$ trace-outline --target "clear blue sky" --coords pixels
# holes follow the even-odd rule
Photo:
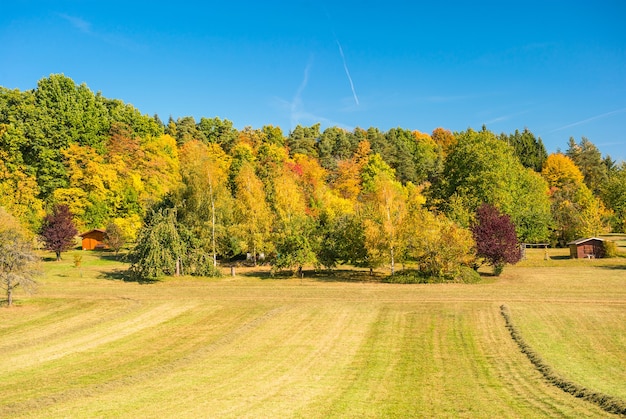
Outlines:
[[[60,72],[109,98],[117,98],[165,121],[170,116],[215,117],[230,119],[238,128],[277,125],[287,134],[296,124],[366,128],[372,126],[385,130],[394,127],[430,132],[439,126],[455,131],[486,126],[497,134],[527,127],[543,139],[549,152],[567,148],[567,139],[585,136],[613,158],[626,160],[626,4],[623,0],[478,2],[442,1],[415,2],[391,0],[374,2],[292,1],[149,2],[119,1],[11,1],[4,2],[0,16],[0,85],[23,90],[34,88],[39,79]]]

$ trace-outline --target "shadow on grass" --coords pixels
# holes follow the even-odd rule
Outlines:
[[[568,260],[572,258],[568,255],[553,255],[555,256],[550,256],[550,259],[555,260]]]
[[[116,255],[115,253],[111,252],[104,252],[100,254],[100,258],[104,260],[110,261],[123,262],[125,259],[125,255],[121,253],[120,253]]]
[[[311,272],[305,273],[305,276],[321,282],[361,282],[359,283],[368,282],[384,282],[387,275],[377,272],[370,273],[369,271],[365,271],[345,269],[336,269],[338,270]]]
[[[152,284],[160,281],[156,280],[142,279],[133,278],[127,270],[123,270],[119,269],[120,270],[114,270],[101,273],[98,277],[108,280],[128,282],[133,282],[141,284]]]
[[[626,265],[607,265],[603,266],[598,266],[603,269],[616,270],[626,270]]]
[[[346,269],[338,269],[336,270],[321,270],[317,271],[313,270],[304,270],[304,279],[322,282],[382,282],[386,276],[380,273],[374,272],[372,276],[368,271],[362,271]],[[262,280],[282,280],[294,278],[299,278],[299,276],[288,270],[272,273],[266,270],[251,270],[237,274],[244,277],[250,277],[259,278]]]

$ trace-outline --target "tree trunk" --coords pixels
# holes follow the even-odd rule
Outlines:
[[[176,261],[175,276],[180,276],[180,257],[177,257]]]
[[[12,288],[13,288],[10,284],[7,289],[7,301],[8,307],[11,307],[12,305]]]
[[[253,262],[255,267],[257,267],[257,260],[256,251],[256,247],[257,246],[253,245]]]
[[[217,266],[216,253],[215,226],[216,224],[215,205],[215,202],[213,194],[213,189],[211,183],[209,182],[210,195],[211,199],[212,221],[212,246],[213,266],[215,267]]]
[[[394,254],[394,250],[392,246],[390,249],[391,267],[391,275],[393,276],[395,272],[395,265]]]
[[[59,261],[61,260],[61,251],[57,250],[55,251],[56,255],[56,260]]]

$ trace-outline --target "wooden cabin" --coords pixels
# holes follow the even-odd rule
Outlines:
[[[590,238],[582,238],[571,242],[567,244],[570,249],[570,258],[600,258],[604,257],[604,240],[600,238],[592,237]]]
[[[79,235],[82,239],[82,250],[100,250],[108,248],[104,242],[104,239],[106,232],[105,230],[98,229],[94,229],[87,232],[83,233]]]

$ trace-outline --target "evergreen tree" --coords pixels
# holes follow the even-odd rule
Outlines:
[[[317,143],[320,137],[320,124],[318,123],[309,127],[304,127],[298,124],[289,135],[287,140],[290,156],[294,156],[296,154],[302,154],[313,157],[317,157]]]

